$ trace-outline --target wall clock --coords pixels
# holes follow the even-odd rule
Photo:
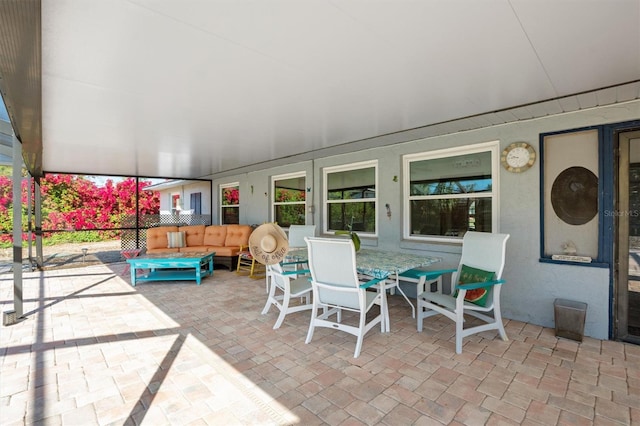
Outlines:
[[[525,142],[515,142],[506,147],[501,154],[501,163],[506,170],[510,172],[519,173],[527,170],[535,163],[536,153],[532,146]]]

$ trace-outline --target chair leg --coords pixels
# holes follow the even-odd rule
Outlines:
[[[285,292],[283,298],[281,305],[279,306],[280,310],[280,312],[277,320],[273,328],[274,330],[279,328],[283,322],[288,310],[290,299],[290,294],[287,292]]]
[[[383,316],[382,321],[384,323],[384,327],[381,332],[390,332],[390,319],[388,307],[388,301],[386,295],[386,291],[381,291],[381,301],[380,308],[382,312]]]
[[[315,323],[317,316],[317,312],[318,308],[317,303],[316,301],[318,296],[314,293],[313,298],[314,302],[313,303],[311,315],[310,324],[305,343],[306,344],[310,343],[312,339],[314,333]]]
[[[363,342],[365,330],[366,316],[366,312],[361,310],[360,314],[359,323],[359,328],[358,332],[356,345],[354,354],[354,358],[357,358],[360,354]]]
[[[464,315],[461,309],[456,312],[456,319],[455,323],[456,333],[456,353],[461,355],[462,351],[463,329]]]
[[[422,332],[423,328],[423,322],[424,318],[423,313],[423,308],[421,305],[421,303],[419,299],[417,302],[417,310],[416,314],[417,324],[417,330],[418,332]]]
[[[508,338],[505,331],[501,315],[500,304],[499,297],[498,299],[494,301],[494,318],[500,335],[503,341],[508,341]]]
[[[267,314],[270,308],[270,306],[274,303],[275,299],[275,284],[269,288],[269,292],[267,300],[265,305],[261,313],[263,315]]]

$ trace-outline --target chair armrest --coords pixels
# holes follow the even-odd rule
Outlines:
[[[385,278],[375,278],[362,284],[359,286],[361,289],[365,289],[369,288],[374,285],[378,283],[387,279],[387,277],[383,277]]]
[[[302,260],[298,261],[280,262],[281,266],[297,265],[304,264],[305,264],[309,261],[305,260]]]
[[[505,282],[505,280],[501,279],[499,280],[494,280],[485,282],[473,283],[458,284],[456,287],[457,289],[466,290],[471,290],[481,288],[485,288],[490,287],[495,285],[499,285]]]
[[[292,270],[290,271],[284,271],[279,274],[285,276],[292,275],[303,275],[310,274],[310,270]]]
[[[399,277],[418,278],[424,276],[427,278],[436,278],[447,273],[452,273],[457,271],[457,269],[428,270],[411,269],[406,271],[399,274]]]

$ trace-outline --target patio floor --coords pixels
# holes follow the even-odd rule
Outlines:
[[[310,313],[304,312],[289,315],[280,329],[271,330],[277,316],[273,308],[267,315],[259,314],[266,299],[264,282],[219,269],[199,286],[192,282],[153,283],[130,286],[128,277],[122,277],[123,263],[24,274],[24,321],[0,328],[0,425],[44,424],[162,424],[349,425],[362,424],[415,425],[438,424],[640,424],[640,346],[587,338],[581,343],[554,337],[554,330],[514,321],[505,321],[509,342],[502,342],[492,331],[465,339],[463,354],[455,355],[453,323],[437,317],[425,320],[425,331],[418,333],[408,305],[400,296],[390,297],[391,332],[382,334],[377,327],[366,336],[361,356],[354,360],[355,337],[331,329],[317,329],[311,344],[304,344]],[[12,307],[12,274],[1,274],[0,281],[1,309]]]

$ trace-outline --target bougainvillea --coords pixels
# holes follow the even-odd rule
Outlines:
[[[239,205],[239,187],[232,187],[230,188],[224,188],[222,192],[222,205]]]
[[[276,188],[275,195],[275,202],[286,202],[305,201],[305,194],[304,190],[291,190],[279,188]]]
[[[114,235],[113,232],[103,231],[132,225],[130,224],[122,225],[126,217],[136,217],[136,191],[138,191],[138,212],[140,216],[159,213],[159,193],[155,191],[147,191],[143,189],[152,183],[148,181],[139,181],[136,188],[136,178],[128,178],[114,184],[113,180],[107,180],[103,186],[98,186],[93,181],[82,176],[58,174],[47,174],[40,182],[42,198],[42,230],[100,230],[105,237]],[[0,242],[12,241],[13,210],[12,181],[8,176],[0,176]],[[23,224],[27,224],[28,188],[29,179],[22,182],[22,204]]]

